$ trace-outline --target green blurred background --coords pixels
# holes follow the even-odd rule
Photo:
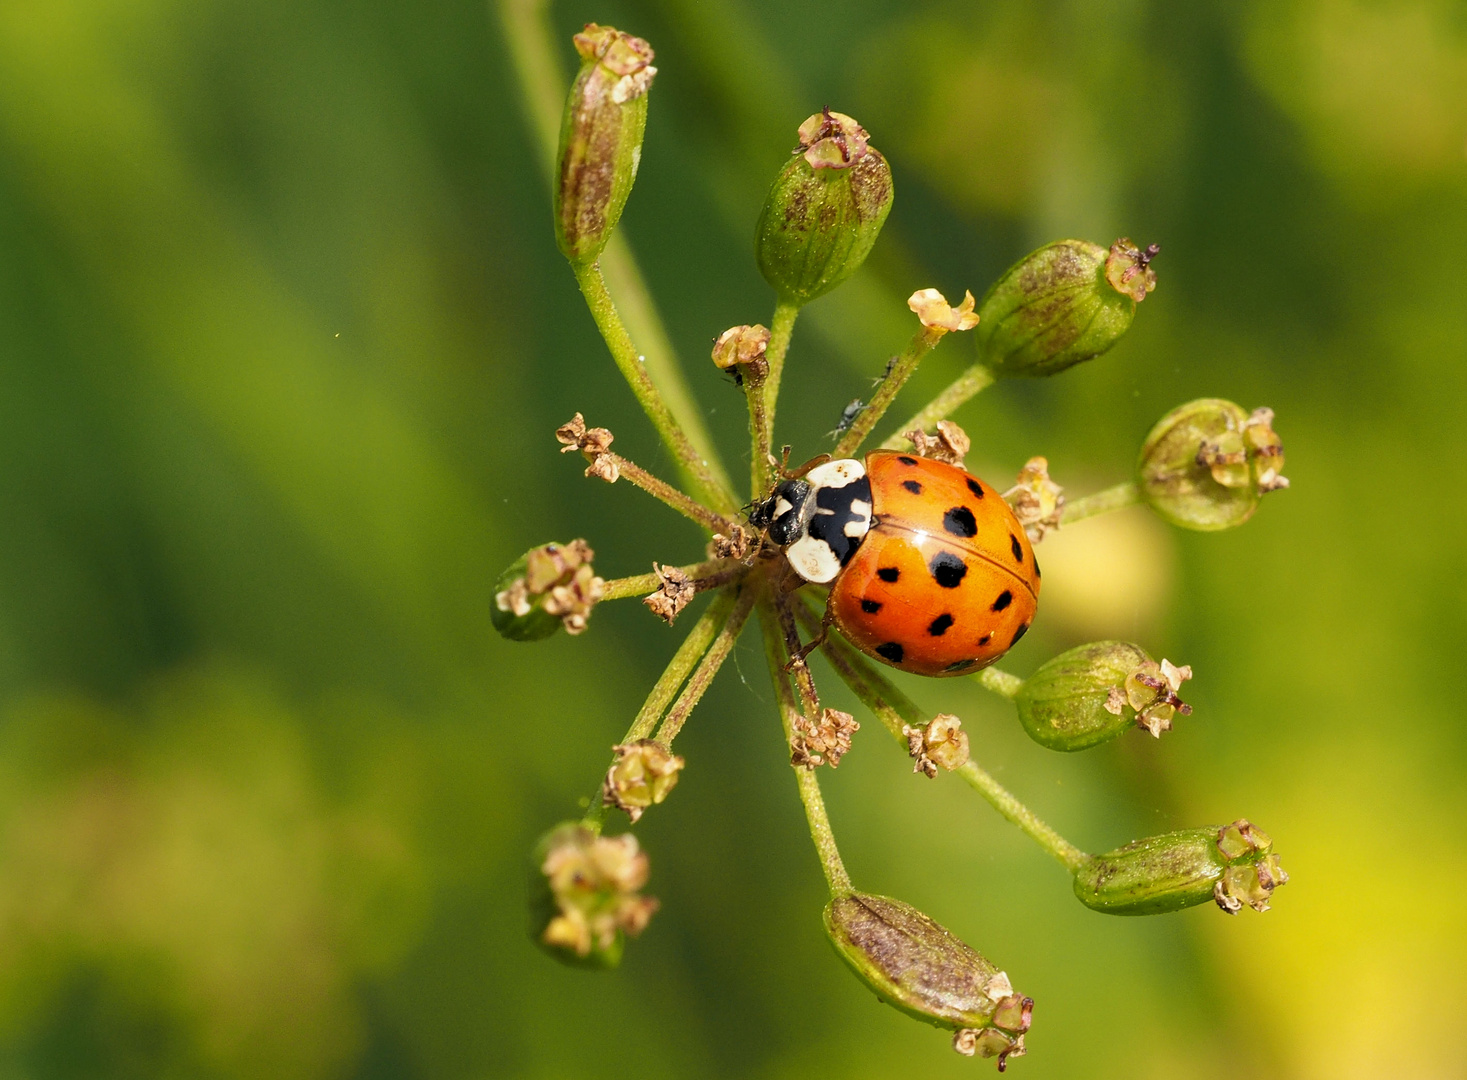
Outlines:
[[[689,765],[675,796],[639,827],[663,909],[617,973],[593,976],[556,967],[524,939],[522,861],[536,834],[576,809],[678,638],[632,602],[601,607],[585,636],[524,647],[494,637],[488,617],[497,571],[534,542],[587,536],[608,578],[699,556],[698,532],[633,489],[585,481],[550,432],[579,408],[654,472],[672,469],[605,354],[551,237],[548,197],[497,10],[478,0],[5,0],[0,23],[0,1077],[277,1078],[970,1076],[943,1036],[880,1006],[842,970],[819,931],[823,888],[789,773],[757,642],[746,638],[678,744]],[[773,299],[750,258],[752,220],[801,120],[824,104],[856,114],[894,165],[897,205],[867,269],[800,320],[779,434],[807,456],[911,331],[903,300],[916,287],[978,291],[1031,246],[1064,236],[1161,242],[1160,285],[1114,352],[1057,380],[999,386],[960,411],[978,468],[1000,483],[1037,452],[1074,494],[1122,479],[1149,424],[1175,403],[1209,394],[1276,408],[1293,485],[1234,533],[1181,535],[1137,510],[1083,523],[1045,541],[1046,607],[1006,666],[1022,674],[1070,643],[1123,635],[1196,670],[1193,716],[1157,743],[1139,734],[1071,758],[1029,744],[1006,706],[966,680],[904,683],[925,707],[963,716],[979,760],[1076,842],[1096,851],[1166,828],[1250,817],[1271,832],[1293,879],[1267,914],[1106,918],[1076,904],[1061,870],[957,782],[921,780],[872,722],[826,790],[857,883],[914,902],[989,954],[1039,1003],[1022,1077],[1434,1077],[1467,1076],[1467,752],[1458,685],[1467,638],[1463,403],[1467,345],[1467,7],[1447,0],[1055,0],[1048,2],[601,0],[549,12],[567,71],[573,29],[597,19],[649,37],[659,66],[641,175],[624,220],[710,425],[742,469],[742,397],[705,361],[712,336],[731,323],[767,321]],[[898,409],[905,415],[968,362],[967,341],[951,339],[930,358]]]

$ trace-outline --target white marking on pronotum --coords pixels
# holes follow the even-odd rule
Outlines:
[[[773,517],[777,518],[782,516],[793,508],[793,504],[786,498],[780,497],[775,507]]]
[[[847,522],[844,528],[845,535],[856,539],[863,536],[870,530],[870,519],[872,508],[872,504],[863,500],[853,499],[850,507],[852,514],[859,518]]]
[[[827,542],[803,535],[786,549],[786,555],[791,565],[800,576],[810,582],[823,584],[834,580],[841,570],[841,563]]]
[[[843,488],[862,478],[865,474],[864,464],[856,459],[837,459],[818,466],[807,474],[806,479],[813,487]]]

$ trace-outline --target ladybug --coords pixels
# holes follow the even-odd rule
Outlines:
[[[899,452],[873,451],[863,459],[828,460],[799,478],[782,481],[751,518],[784,553],[795,573],[806,581],[831,586],[825,619],[864,653],[901,670],[929,676],[957,676],[977,670],[1001,658],[1030,628],[1036,609],[1041,575],[1026,533],[996,489],[956,466]]]

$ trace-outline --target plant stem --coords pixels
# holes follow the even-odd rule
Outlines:
[[[592,316],[615,362],[667,447],[675,457],[686,479],[702,498],[725,512],[734,512],[736,505],[726,482],[720,478],[708,460],[696,450],[654,385],[607,289],[599,264],[593,263],[572,266]]]
[[[838,459],[849,457],[854,453],[880,420],[906,382],[915,371],[919,362],[947,334],[945,330],[922,326],[885,375],[870,403],[857,416],[835,447],[832,456]]]
[[[1132,481],[1126,481],[1066,504],[1061,515],[1061,524],[1069,524],[1096,515],[1124,508],[1141,502],[1140,488]]]
[[[675,487],[661,480],[634,463],[618,454],[607,452],[603,456],[611,459],[615,464],[621,476],[678,512],[712,532],[730,533],[734,522],[693,499]]]
[[[835,897],[850,895],[854,890],[838,850],[814,770],[792,766],[813,842],[817,850],[831,895]],[[760,605],[760,620],[767,660],[776,695],[787,745],[794,736],[793,722],[800,714],[789,679],[784,669],[788,656],[778,618],[772,602],[766,598]]]
[[[992,668],[985,668],[972,677],[986,689],[1007,699],[1012,700],[1023,686],[1024,680],[1011,674]]]
[[[728,619],[692,674],[680,695],[663,720],[654,737],[668,749],[733,648],[756,600],[757,588],[749,584],[738,591],[738,599]]]
[[[636,717],[621,740],[622,744],[635,742],[648,736],[674,696],[707,651],[728,620],[736,602],[735,590],[726,590],[715,597],[679,647],[643,704]],[[586,826],[599,831],[604,809],[601,800],[601,789],[599,783],[583,821]]]
[[[675,568],[690,579],[696,590],[700,592],[741,579],[751,569],[739,559],[716,559],[701,563]],[[601,602],[646,595],[656,591],[661,587],[662,577],[655,572],[609,580],[604,583]]]
[[[985,365],[978,363],[972,366],[928,404],[918,412],[892,436],[882,444],[882,449],[901,449],[906,431],[925,430],[934,426],[938,420],[944,419],[967,401],[985,389],[995,381],[995,376]]]
[[[699,492],[718,509],[728,513],[737,509],[730,483],[695,400],[688,387],[659,314],[628,244],[620,234],[613,236],[602,253],[601,266],[621,300],[629,333],[623,329],[623,337],[643,343],[646,382],[661,389],[665,410],[681,429],[694,453],[686,460],[668,443],[693,477],[698,475],[691,462],[703,462],[708,489]],[[548,185],[555,182],[560,125],[568,82],[556,51],[547,0],[499,0],[500,16],[530,124],[540,151],[537,155]],[[660,424],[657,430],[668,440]]]
[[[776,303],[771,322],[771,337],[766,349],[766,360],[769,366],[769,371],[758,391],[761,397],[762,423],[757,426],[751,448],[751,494],[754,499],[762,498],[772,485],[772,475],[770,462],[775,416],[783,369],[795,322],[801,306],[789,301],[781,300]]]
[[[781,589],[778,580],[771,580],[771,590],[775,592],[774,603],[784,641],[787,658],[796,655],[801,647],[793,606],[794,601],[791,593],[775,591]],[[788,669],[793,673],[806,717],[813,721],[820,718],[821,706],[812,675],[804,659],[800,659]]]
[[[1072,874],[1088,863],[1092,857],[1066,840],[1044,822],[975,762],[970,761],[956,771],[1004,817],[1019,828]]]
[[[822,645],[822,652],[848,685],[902,746],[907,744],[902,729],[904,725],[925,726],[927,721],[917,706],[848,644],[832,636]],[[1066,840],[993,779],[994,778],[971,761],[956,771],[1008,820],[1016,825],[1048,853],[1073,872],[1089,860],[1089,856]],[[801,613],[808,625],[818,618],[806,610]]]

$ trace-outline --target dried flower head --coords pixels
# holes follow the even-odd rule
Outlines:
[[[562,453],[580,451],[590,464],[585,471],[586,476],[614,482],[620,477],[619,460],[608,450],[615,437],[607,428],[588,428],[581,413],[577,412],[571,421],[556,429],[556,438],[562,445]]]
[[[566,545],[551,543],[532,549],[503,572],[496,591],[493,621],[499,633],[514,640],[538,640],[563,627],[569,634],[579,634],[585,629],[589,615],[603,594],[605,582],[595,574],[591,564],[595,553],[583,539],[577,539]]]
[[[826,109],[808,118],[797,130],[799,145],[794,153],[802,155],[813,169],[848,169],[868,154],[868,134],[853,117]]]
[[[1231,824],[1220,828],[1217,833],[1217,849],[1228,867],[1214,886],[1214,899],[1220,909],[1234,915],[1246,904],[1261,913],[1268,910],[1272,891],[1289,880],[1272,849],[1272,839],[1246,819],[1239,819]]]
[[[653,567],[661,583],[657,591],[645,598],[643,602],[651,611],[669,625],[674,623],[678,615],[696,594],[696,587],[690,578],[681,570],[675,567],[660,565],[654,562]]]
[[[1065,500],[1062,487],[1049,478],[1047,458],[1040,456],[1029,459],[1019,473],[1014,486],[1003,494],[1032,543],[1040,543],[1048,531],[1059,529]]]
[[[1164,658],[1159,665],[1152,663],[1143,666],[1131,674],[1124,686],[1126,702],[1137,712],[1136,723],[1156,737],[1172,727],[1172,717],[1176,714],[1189,715],[1193,709],[1177,696],[1183,682],[1192,678],[1191,665],[1178,667]],[[1113,698],[1107,702],[1108,711],[1115,711],[1109,707],[1114,703]]]
[[[734,326],[723,332],[716,341],[712,351],[712,358],[716,366],[724,371],[738,367],[744,369],[746,377],[762,378],[768,369],[766,354],[771,332],[761,324]]]
[[[918,455],[962,467],[966,456],[971,446],[971,442],[965,431],[953,421],[941,420],[936,423],[937,435],[930,435],[918,429],[907,432],[905,436],[910,442]]]
[[[907,739],[909,754],[914,760],[913,770],[935,779],[939,766],[948,771],[956,770],[968,762],[970,750],[968,734],[962,729],[959,718],[950,714],[939,714],[926,727],[903,726],[902,733]]]
[[[803,716],[796,718],[793,724],[794,731],[790,741],[791,763],[799,767],[810,769],[828,763],[831,768],[836,768],[844,754],[850,750],[852,734],[861,727],[851,714],[826,707],[817,722]]]
[[[634,824],[647,807],[661,803],[676,785],[680,771],[685,767],[684,759],[671,753],[660,743],[651,738],[612,747],[617,757],[604,778],[602,795],[604,804],[626,811]]]
[[[538,943],[552,951],[613,966],[619,958],[621,935],[638,936],[658,908],[657,900],[639,894],[648,877],[648,860],[631,833],[606,838],[579,824],[567,824],[549,832],[540,844],[537,865],[545,915],[534,927]]]
[[[1160,251],[1159,245],[1153,243],[1143,249],[1139,248],[1128,238],[1119,238],[1110,248],[1105,267],[1106,278],[1115,289],[1139,303],[1156,287],[1156,274],[1149,264]]]

